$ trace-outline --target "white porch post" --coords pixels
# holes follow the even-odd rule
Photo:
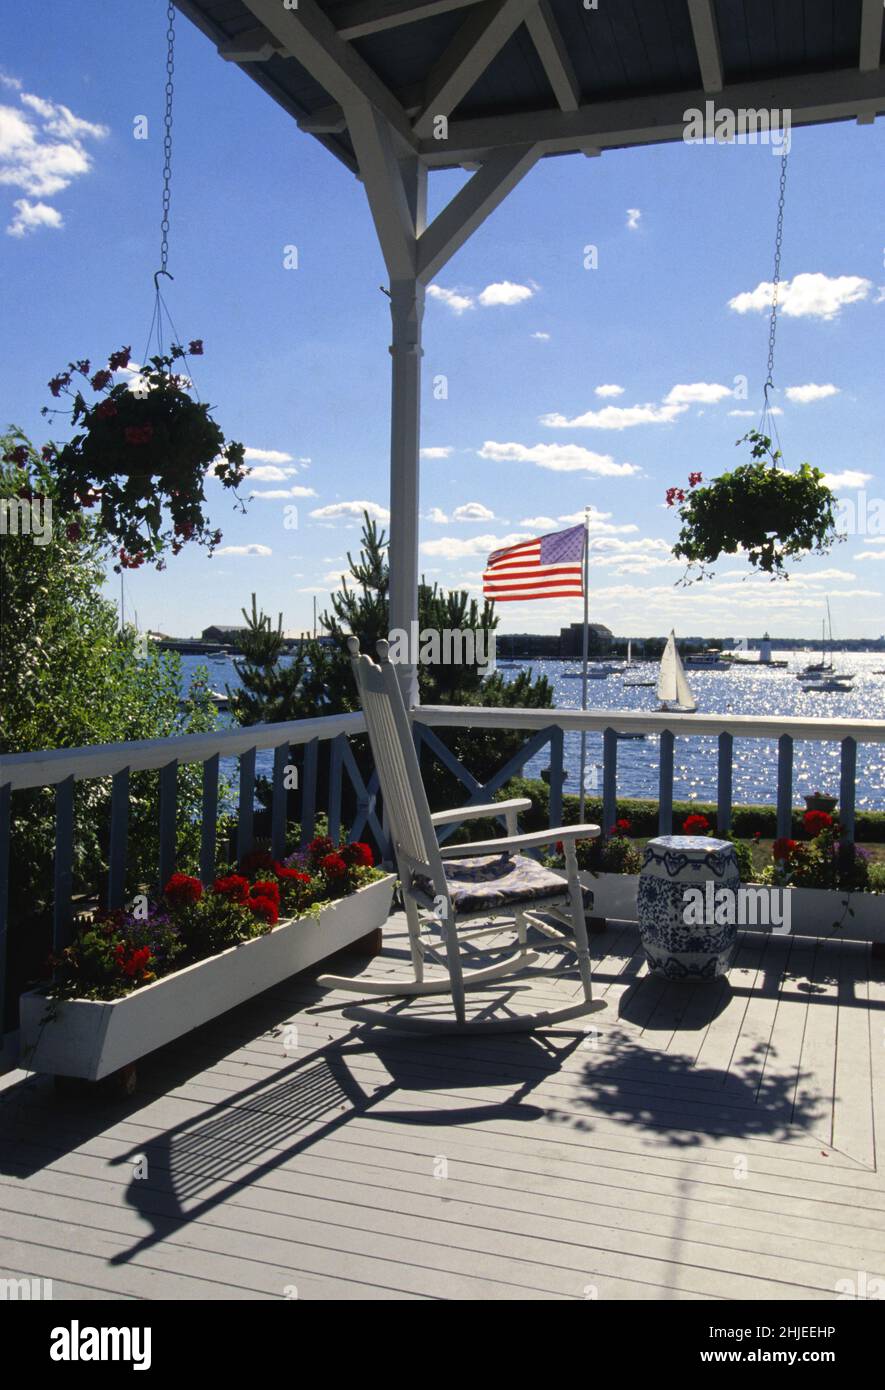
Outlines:
[[[417,620],[418,604],[419,457],[420,428],[421,343],[425,290],[415,277],[392,281],[390,286],[392,382],[391,411],[390,482],[389,609],[390,629],[401,629],[409,635],[411,621]],[[407,707],[418,703],[417,667],[410,664],[397,667]]]

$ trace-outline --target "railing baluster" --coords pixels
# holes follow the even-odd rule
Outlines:
[[[336,844],[341,837],[342,782],[343,778],[343,746],[344,734],[331,741],[329,756],[328,826],[328,834]]]
[[[72,910],[71,906],[73,869],[74,801],[74,777],[72,775],[57,784],[55,798],[55,842],[53,920],[53,949],[58,954],[69,943]]]
[[[564,735],[560,728],[552,728],[550,738],[550,773],[549,796],[549,826],[562,826],[562,819],[564,768]]]
[[[239,762],[239,785],[237,835],[237,858],[239,863],[251,850],[253,845],[256,748],[254,746],[240,755]]]
[[[841,744],[841,763],[839,809],[840,838],[846,842],[853,843],[855,836],[855,811],[856,789],[857,743],[853,737],[846,737]]]
[[[288,742],[277,746],[274,751],[271,823],[272,853],[276,859],[281,859],[285,853],[286,845],[287,801],[288,792],[285,783],[285,773],[290,759],[290,746]]]
[[[125,876],[128,840],[129,786],[130,769],[126,767],[113,774],[110,814],[110,836],[107,899],[109,908],[114,909],[123,906],[125,883]]]
[[[161,890],[175,870],[177,845],[176,834],[177,806],[177,783],[178,761],[174,759],[160,769],[160,793],[159,876]]]
[[[308,844],[314,837],[316,806],[318,749],[319,741],[313,738],[305,746],[303,769],[303,779],[304,783],[301,799],[301,846]]]
[[[3,784],[0,788],[0,1052],[2,1052],[2,1037],[4,1029],[4,1011],[6,987],[8,905],[9,901],[9,857],[11,814],[11,788],[9,784]]]
[[[203,883],[207,885],[212,883],[216,876],[218,788],[220,755],[216,753],[204,761],[202,783],[202,812],[200,866],[200,876]]]
[[[660,735],[659,752],[659,805],[658,834],[663,835],[673,834],[673,792],[675,736],[671,730],[663,730]]]
[[[727,732],[719,734],[718,745],[718,785],[717,830],[719,834],[725,834],[730,830],[732,817],[733,776],[733,735]]]
[[[794,750],[792,736],[782,734],[778,740],[777,793],[777,834],[779,838],[790,837],[792,829],[793,756]]]
[[[617,819],[617,762],[618,742],[616,729],[606,728],[603,735],[603,836],[608,836]]]

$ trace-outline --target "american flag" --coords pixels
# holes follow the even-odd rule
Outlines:
[[[483,577],[483,595],[496,601],[523,601],[550,597],[583,596],[583,562],[585,539],[585,525],[578,525],[564,531],[530,539],[491,553]]]

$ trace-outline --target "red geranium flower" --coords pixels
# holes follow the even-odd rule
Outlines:
[[[698,472],[693,472],[689,474],[689,485],[693,487],[699,484],[702,480],[702,473]]]
[[[110,400],[105,400],[97,407],[95,412],[98,417],[103,418],[112,418],[118,413],[116,404]]]
[[[216,878],[213,884],[213,891],[238,903],[245,903],[249,894],[249,884],[247,878],[240,875],[232,874],[227,876]]]
[[[108,361],[108,365],[111,371],[114,371],[126,368],[129,364],[131,349],[130,347],[120,349],[116,352],[111,354]]]
[[[632,830],[632,824],[630,820],[625,818],[621,818],[617,820],[615,827],[616,832],[624,836],[629,836]]]
[[[248,905],[253,914],[262,918],[271,926],[275,925],[279,918],[279,910],[277,904],[268,897],[249,898]]]
[[[345,877],[347,873],[347,865],[344,859],[336,851],[323,856],[320,862],[320,867],[325,876],[329,879],[335,880]]]
[[[308,853],[315,857],[319,857],[334,852],[335,846],[331,838],[327,836],[323,836],[313,839],[308,846]]]
[[[278,883],[275,880],[257,881],[250,889],[250,899],[266,898],[278,905],[280,900],[280,891]]]
[[[202,355],[204,350],[203,347],[203,340],[190,340],[188,351],[191,355]]]
[[[164,893],[171,906],[188,905],[196,902],[201,898],[203,891],[203,886],[199,879],[180,873],[174,873],[165,886]]]
[[[810,838],[816,838],[823,830],[832,828],[834,823],[833,816],[826,812],[817,810],[810,810],[803,815],[803,827]]]
[[[687,816],[683,826],[683,833],[688,835],[701,834],[705,834],[710,828],[710,823],[707,817],[701,814],[694,814]]]
[[[351,842],[341,849],[341,855],[345,862],[358,867],[374,867],[374,856],[369,845],[364,842]]]
[[[79,523],[74,522],[69,524],[66,529],[66,536],[69,541],[76,542],[80,540],[82,535],[82,529]]]
[[[277,877],[283,881],[302,882],[310,882],[310,875],[294,868],[288,867],[279,861],[274,861],[272,865],[273,870]]]
[[[772,855],[774,859],[779,862],[787,863],[798,847],[798,842],[788,837],[780,837],[774,841],[772,848]]]
[[[112,371],[105,369],[101,369],[94,374],[90,383],[93,389],[97,391],[104,389],[112,379]]]

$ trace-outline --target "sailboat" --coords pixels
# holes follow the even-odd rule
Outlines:
[[[657,696],[660,702],[660,710],[664,712],[693,713],[697,708],[697,703],[688,682],[676,644],[675,631],[671,630],[662,656],[657,686]]]

